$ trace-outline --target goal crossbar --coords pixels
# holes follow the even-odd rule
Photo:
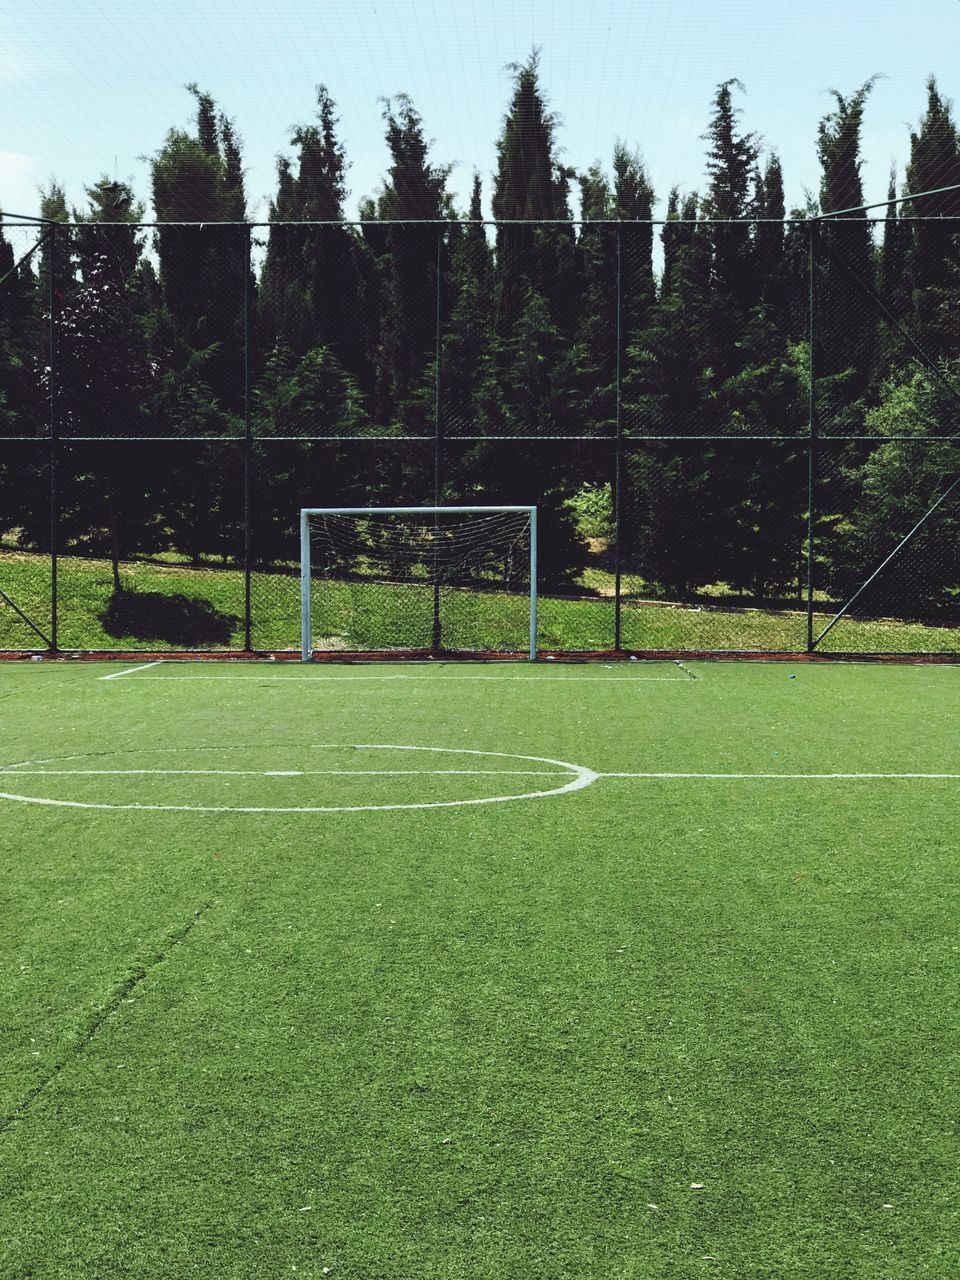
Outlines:
[[[530,601],[528,660],[535,661],[537,656],[537,631],[538,609],[537,578],[537,507],[530,505],[446,505],[442,506],[417,506],[309,507],[300,509],[301,579],[301,656],[304,662],[310,661],[313,651],[311,594],[312,588],[310,522],[312,517],[341,516],[370,517],[414,515],[420,517],[440,517],[448,515],[487,515],[510,514],[526,515],[529,520],[529,579]]]

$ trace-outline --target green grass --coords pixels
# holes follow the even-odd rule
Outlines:
[[[305,668],[273,664],[162,665],[104,681],[123,666],[65,662],[0,666],[5,794],[89,805],[219,805],[226,813],[0,802],[0,1027],[0,1275],[16,1280],[293,1276],[345,1280],[662,1280],[713,1275],[728,1280],[942,1280],[958,1273],[956,823],[960,779],[599,778],[576,792],[493,804],[302,813],[235,809],[424,804],[555,789],[575,776],[555,760],[607,773],[960,773],[960,674],[954,668],[727,664],[674,664]],[[494,778],[459,768],[528,769]]]
[[[126,562],[120,578],[138,611],[127,628],[109,625],[112,579],[109,562],[65,556],[60,559],[58,590],[59,643],[62,649],[242,649],[243,643],[244,582],[239,570],[152,561]],[[630,595],[623,601],[621,646],[640,650],[799,651],[806,646],[806,619],[803,611],[724,606],[722,601],[691,606],[653,603]],[[429,647],[432,611],[430,589],[406,586],[397,588],[355,582],[331,584],[327,608],[316,613],[317,635],[331,634],[333,648]],[[540,604],[539,645],[544,650],[570,651],[613,648],[614,612],[609,576],[591,568],[571,596],[543,595]],[[446,607],[446,635],[450,648],[525,648],[524,600],[491,593],[455,593]],[[843,618],[820,645],[824,652],[952,654],[960,651],[960,629],[885,619]],[[295,573],[254,572],[251,584],[254,648],[265,652],[299,649],[299,579]],[[0,585],[44,631],[50,628],[50,565],[43,557],[3,551],[0,555]],[[0,650],[43,647],[35,634],[0,599]],[[828,623],[833,613],[825,601],[814,621],[817,633]],[[355,614],[346,634],[336,634],[349,613]],[[416,595],[422,596],[418,622],[413,621]],[[642,584],[630,578],[628,588],[634,593]]]

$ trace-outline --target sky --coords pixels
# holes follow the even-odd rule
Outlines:
[[[265,220],[275,183],[276,156],[288,150],[291,128],[312,118],[317,83],[326,83],[341,116],[340,130],[350,164],[348,215],[381,184],[388,162],[379,98],[405,91],[422,116],[435,163],[454,165],[449,187],[464,209],[474,168],[483,176],[487,213],[497,137],[513,84],[509,67],[540,46],[542,86],[559,121],[563,163],[581,171],[598,159],[608,168],[616,138],[642,150],[662,212],[670,186],[704,190],[704,134],[717,82],[735,77],[744,83],[742,123],[783,161],[789,208],[818,190],[817,122],[831,107],[830,88],[850,94],[871,75],[880,75],[865,112],[863,177],[868,200],[884,200],[892,160],[903,176],[910,134],[925,109],[925,78],[934,73],[946,97],[960,96],[960,0],[712,0],[215,0],[24,0],[0,14],[0,210],[34,215],[39,209],[38,188],[54,179],[64,185],[70,205],[84,207],[84,189],[103,174],[130,182],[149,208],[149,156],[161,147],[169,128],[190,126],[195,104],[183,85],[195,80],[234,121],[242,138],[250,215]]]

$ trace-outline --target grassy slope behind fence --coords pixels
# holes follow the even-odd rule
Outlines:
[[[62,649],[243,648],[244,579],[241,570],[145,562],[125,562],[120,575],[127,594],[121,608],[111,607],[112,579],[108,561],[63,557],[59,561],[59,642]],[[802,612],[733,608],[665,605],[625,600],[622,615],[623,648],[677,650],[797,651],[805,648],[806,620]],[[886,620],[843,619],[820,647],[833,652],[955,653],[960,649],[960,629]],[[611,648],[613,643],[613,602],[609,597],[544,597],[540,601],[539,645],[543,649],[590,650]],[[458,595],[450,646],[467,648],[524,647],[523,602],[496,593]],[[266,651],[299,648],[299,578],[293,573],[254,572],[251,585],[254,648]],[[358,647],[394,644],[411,646],[430,641],[382,626],[385,614],[402,620],[411,613],[411,588],[376,585],[376,608],[356,609],[359,594],[369,589],[365,583],[336,584],[348,599],[316,618],[320,633],[335,630],[336,615],[351,607],[360,631],[351,638]],[[0,587],[47,633],[50,613],[50,569],[46,557],[0,550]],[[0,649],[34,649],[42,646],[34,632],[0,599]],[[825,612],[814,619],[819,632],[832,615]]]

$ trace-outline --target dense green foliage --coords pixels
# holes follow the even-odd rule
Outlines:
[[[955,478],[953,446],[925,447],[922,437],[956,435],[960,330],[960,198],[954,193],[897,206],[895,175],[882,231],[860,211],[812,227],[805,215],[847,211],[862,204],[860,133],[873,81],[834,99],[815,140],[822,166],[820,200],[786,218],[782,165],[741,122],[738,81],[719,84],[704,136],[707,178],[703,193],[669,191],[665,225],[650,223],[656,194],[639,154],[618,141],[609,175],[599,161],[578,172],[561,161],[557,116],[548,108],[536,53],[518,67],[501,131],[490,199],[496,226],[482,227],[482,178],[475,176],[468,211],[457,211],[414,104],[403,94],[382,104],[390,164],[377,197],[361,202],[362,225],[345,222],[348,162],[331,93],[318,87],[315,121],[292,131],[293,157],[280,157],[268,228],[248,227],[240,138],[232,121],[195,85],[196,128],[171,131],[151,162],[155,231],[137,227],[144,211],[126,185],[102,179],[89,189],[84,225],[64,225],[16,272],[24,231],[0,230],[0,434],[39,439],[53,417],[64,440],[58,498],[63,549],[111,559],[116,592],[123,560],[164,551],[236,560],[244,554],[242,441],[247,409],[256,451],[251,485],[252,555],[261,569],[293,558],[299,504],[455,501],[536,503],[540,509],[544,584],[568,587],[590,562],[608,571],[617,532],[622,570],[642,577],[648,594],[681,599],[714,584],[758,603],[797,600],[808,557],[808,464],[810,287],[814,292],[815,421],[824,440],[815,457],[815,587],[846,600]],[[882,600],[871,590],[859,601],[863,612],[949,621],[959,582],[950,502],[924,529],[925,573],[893,569]],[[30,551],[49,545],[49,511],[40,453],[0,448],[0,536]],[[913,192],[960,181],[960,144],[950,105],[931,79],[926,113],[911,137],[905,180]],[[237,439],[218,447],[151,446],[152,437]],[[50,185],[43,213],[66,222],[69,212],[62,189]],[[619,521],[596,511],[598,496],[620,494]],[[51,407],[49,273],[57,338]],[[610,445],[619,433],[624,443],[618,487]],[[910,447],[872,441],[883,435],[917,438]]]

